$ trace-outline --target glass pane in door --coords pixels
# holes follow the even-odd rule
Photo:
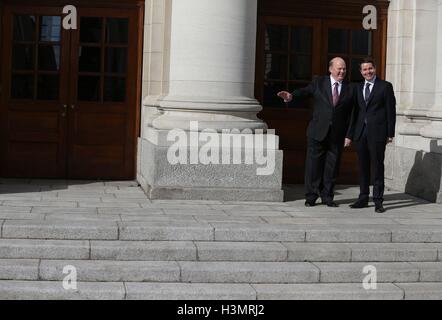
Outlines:
[[[100,43],[102,38],[102,17],[81,17],[80,22],[80,42],[85,43]]]
[[[125,73],[127,69],[127,49],[125,48],[120,48],[108,47],[106,50],[106,56],[105,61],[106,59],[105,68],[105,72],[116,73]]]
[[[82,72],[100,72],[101,68],[101,48],[99,47],[92,47],[82,46],[79,50],[79,71]]]
[[[12,55],[12,67],[14,71],[18,71],[33,70],[34,68],[34,45],[15,45],[13,46]]]
[[[328,53],[344,54],[348,53],[348,30],[344,29],[336,29],[330,28],[328,34]]]
[[[40,17],[40,31],[39,40],[42,41],[55,42],[59,42],[61,39],[61,17],[59,16],[44,16]]]
[[[99,101],[100,97],[100,77],[98,76],[79,76],[78,79],[78,99],[84,101]]]
[[[115,44],[128,44],[128,30],[129,22],[127,18],[106,18],[106,43]]]
[[[38,50],[38,69],[41,71],[59,71],[60,67],[61,49],[59,45],[39,45]]]
[[[125,101],[125,94],[126,90],[125,83],[125,78],[111,77],[107,77],[105,78],[104,87],[104,101],[122,102]]]
[[[265,42],[265,50],[270,50],[275,51],[282,50],[286,50],[288,45],[288,26],[282,25],[266,25]]]
[[[31,15],[15,15],[13,19],[13,41],[35,41],[36,21],[36,17]]]
[[[352,30],[352,54],[369,55],[373,54],[372,53],[372,34],[371,32],[367,30],[362,29],[360,30]]]
[[[265,79],[273,79],[286,80],[287,78],[287,67],[288,61],[287,55],[283,54],[266,54],[265,73]]]
[[[302,53],[311,54],[312,50],[312,28],[310,27],[292,27],[291,36],[291,51],[293,51],[297,53]]]
[[[292,80],[310,80],[311,78],[311,73],[312,67],[311,56],[304,55],[293,55],[291,56],[290,67],[290,75],[289,79]]]

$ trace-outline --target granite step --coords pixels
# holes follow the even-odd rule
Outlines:
[[[361,284],[352,283],[312,284],[271,284],[203,283],[174,283],[126,282],[78,282],[75,290],[66,290],[60,281],[30,281],[0,280],[0,300],[46,300],[65,299],[80,300],[93,299],[120,300],[124,299],[133,300],[257,300],[393,300],[413,299],[418,300],[442,299],[442,283],[380,283],[375,290],[365,290]]]
[[[432,262],[442,261],[442,244],[428,243],[318,243],[296,242],[251,242],[207,241],[161,241],[79,240],[25,239],[0,239],[0,259],[87,259],[98,260],[191,261],[233,261],[302,262]]]
[[[258,300],[405,300],[442,300],[442,283],[378,283],[376,289],[371,289],[367,290],[360,284],[337,283],[329,284],[254,284],[250,285],[256,290]]]
[[[361,283],[367,276],[366,267],[374,267],[376,271],[376,282],[381,283],[392,283],[401,282],[412,283],[416,282],[433,283],[442,282],[442,262],[415,262],[411,263],[403,262],[338,262],[316,263],[284,262],[230,262],[226,261],[212,262],[166,261],[119,261],[97,260],[17,259],[0,259],[0,280],[44,280],[51,281],[62,280],[66,277],[65,267],[75,267],[77,281],[118,282],[179,282],[202,283],[342,283]]]
[[[0,280],[0,299],[3,300],[121,300],[125,298],[126,294],[126,290],[123,282],[77,282],[77,290],[65,290],[61,281],[27,281],[5,280]]]
[[[182,282],[205,283],[314,283],[319,281],[319,269],[311,263],[283,262],[282,263],[268,262],[257,263],[253,262],[197,262],[175,261],[119,261],[97,260],[51,260],[45,259],[41,260],[33,259],[0,259],[0,279],[7,280],[29,280],[62,281],[66,276],[65,269],[74,267],[78,281],[116,282],[120,281],[129,282]]]
[[[0,259],[78,259],[90,259],[90,244],[88,240],[59,240],[13,239],[0,239]]]
[[[197,219],[165,220],[161,221],[157,215],[155,219],[143,221],[121,221],[119,216],[111,216],[106,219],[100,219],[97,213],[78,215],[70,219],[66,213],[62,219],[51,219],[48,213],[44,220],[41,211],[35,219],[29,219],[25,216],[19,220],[8,219],[0,220],[1,231],[0,238],[19,239],[97,240],[128,240],[151,241],[193,241],[266,242],[314,242],[349,243],[442,243],[442,229],[439,225],[361,224],[346,224],[338,225],[316,224],[296,224],[288,223],[284,224],[262,223],[231,223],[207,220],[198,221]],[[20,213],[26,215],[32,217],[32,213]]]

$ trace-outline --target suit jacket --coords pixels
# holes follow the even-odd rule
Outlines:
[[[314,98],[314,103],[313,116],[307,128],[307,136],[318,141],[322,141],[326,138],[329,131],[329,129],[334,141],[343,141],[347,133],[353,108],[356,102],[356,97],[353,86],[347,81],[343,81],[339,100],[336,106],[333,106],[331,82],[329,76],[322,76],[313,80],[307,87],[295,90],[292,94],[294,99],[312,97]]]
[[[386,141],[388,137],[394,137],[395,133],[396,111],[396,100],[395,98],[392,83],[376,78],[375,83],[369,98],[368,103],[365,102],[363,94],[364,86],[364,82],[356,85],[357,97],[357,107],[355,107],[352,117],[351,124],[347,137],[355,141],[359,141],[365,125],[367,130],[367,137],[376,139],[374,141]]]

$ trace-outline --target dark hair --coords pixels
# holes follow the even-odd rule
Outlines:
[[[372,64],[375,69],[376,67],[376,65],[373,59],[371,58],[365,58],[360,62],[359,67],[360,71],[361,69],[362,64],[364,64],[368,63]]]

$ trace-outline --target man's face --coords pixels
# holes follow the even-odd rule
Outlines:
[[[346,66],[345,61],[341,60],[338,59],[333,62],[332,66],[330,66],[329,71],[334,79],[339,82],[343,80],[345,78],[346,72]]]
[[[376,69],[373,65],[372,63],[365,63],[361,64],[361,71],[360,69],[361,74],[365,80],[370,81],[375,77],[376,73]]]

